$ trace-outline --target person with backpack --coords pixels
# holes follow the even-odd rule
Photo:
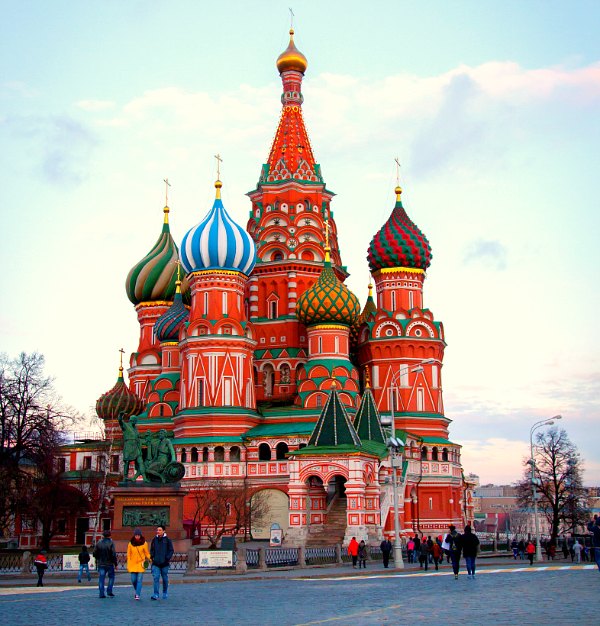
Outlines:
[[[475,578],[476,559],[479,549],[480,541],[476,534],[472,532],[471,525],[465,526],[464,533],[462,537],[462,546],[468,574],[467,575],[473,579]]]
[[[78,583],[82,583],[81,582],[82,575],[85,570],[87,576],[87,580],[91,582],[91,577],[89,568],[90,556],[87,546],[83,545],[81,551],[78,556],[79,566]]]
[[[46,550],[41,550],[39,554],[35,557],[34,562],[38,576],[37,587],[43,587],[43,577],[46,570],[48,566],[46,554]]]
[[[458,577],[462,547],[462,536],[456,531],[456,527],[450,524],[448,533],[445,540],[448,545],[448,554],[451,561],[455,579],[458,579]]]

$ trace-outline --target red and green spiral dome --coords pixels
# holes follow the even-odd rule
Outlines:
[[[397,186],[396,191],[397,197],[395,206],[390,217],[380,230],[373,238],[369,247],[367,258],[372,273],[384,268],[402,267],[425,270],[430,266],[432,256],[431,247],[426,237],[408,216],[401,202],[401,188]]]
[[[96,411],[98,416],[104,420],[116,420],[121,412],[125,414],[125,418],[140,414],[145,409],[145,403],[142,399],[129,389],[124,381],[123,372],[123,368],[119,367],[119,375],[116,384],[107,392],[102,395],[96,402]]]

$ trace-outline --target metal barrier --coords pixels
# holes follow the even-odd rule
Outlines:
[[[246,564],[248,568],[259,568],[259,557],[260,549],[255,549],[247,548],[246,551]]]
[[[21,551],[16,553],[9,553],[0,555],[0,574],[9,574],[20,573],[22,568],[23,558]]]
[[[337,563],[336,550],[336,546],[327,546],[325,547],[309,547],[305,548],[305,559],[306,565]]]
[[[267,567],[290,566],[298,565],[299,557],[299,548],[274,548],[274,549],[265,549],[265,563]]]

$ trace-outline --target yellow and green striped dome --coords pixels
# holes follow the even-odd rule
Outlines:
[[[360,304],[358,298],[338,279],[333,270],[328,254],[323,269],[316,283],[302,294],[298,300],[296,307],[296,317],[307,326],[319,324],[340,324],[351,326],[356,320],[360,313]]]

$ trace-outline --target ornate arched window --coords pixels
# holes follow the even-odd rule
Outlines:
[[[276,449],[276,459],[279,460],[283,460],[286,458],[286,454],[289,452],[289,448],[286,442],[281,442],[277,444]]]
[[[192,447],[191,452],[191,462],[198,462],[198,450],[196,447]]]
[[[259,460],[264,461],[272,460],[271,459],[271,449],[269,445],[265,443],[261,443],[258,448],[259,458]]]
[[[215,462],[223,462],[224,460],[224,447],[222,446],[216,446],[214,450],[214,458]]]

